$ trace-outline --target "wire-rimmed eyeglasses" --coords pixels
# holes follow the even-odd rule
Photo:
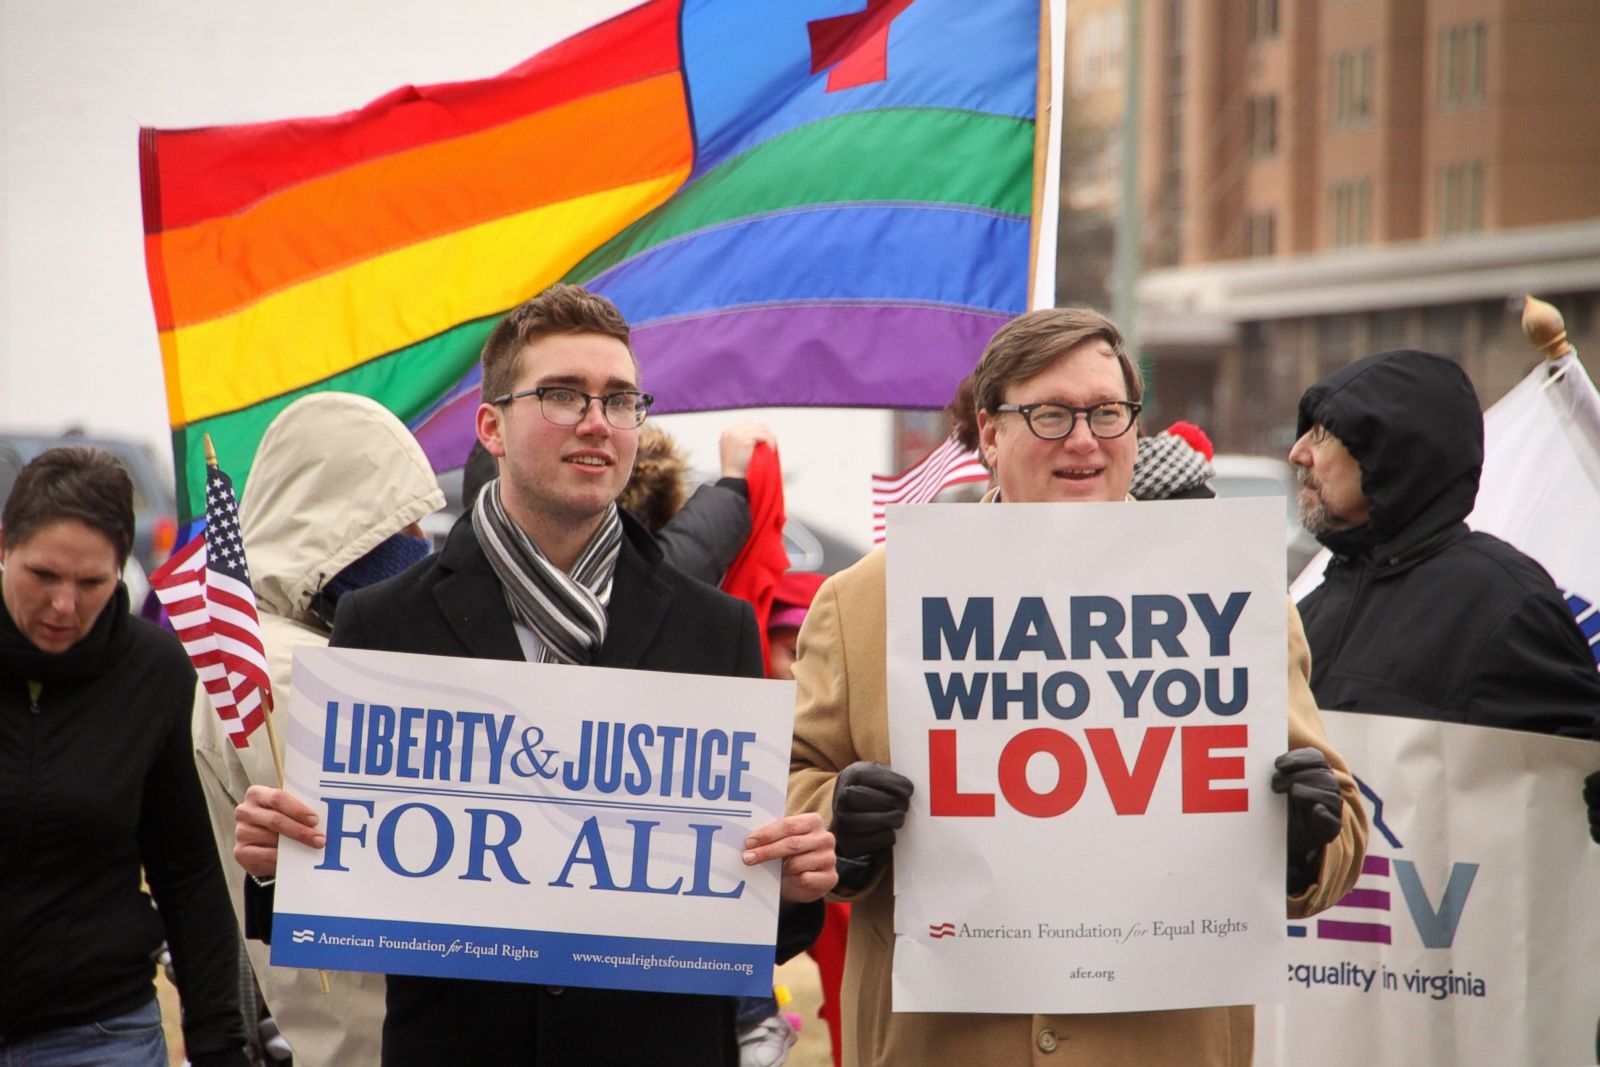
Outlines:
[[[1057,440],[1069,436],[1075,428],[1078,417],[1083,417],[1092,435],[1100,439],[1112,439],[1123,436],[1131,427],[1143,404],[1131,401],[1108,401],[1093,405],[1080,407],[1051,402],[1041,402],[1023,405],[1003,404],[997,406],[996,412],[1014,412],[1022,415],[1031,432],[1040,439]]]
[[[524,397],[538,397],[543,417],[550,423],[563,426],[577,425],[585,417],[591,402],[598,401],[606,422],[616,429],[635,429],[642,425],[654,400],[654,395],[635,390],[626,390],[600,395],[593,395],[568,386],[541,386],[530,389],[501,395],[489,401],[498,407]]]

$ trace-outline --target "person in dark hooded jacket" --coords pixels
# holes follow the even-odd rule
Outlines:
[[[1474,506],[1483,460],[1483,423],[1478,399],[1467,375],[1455,362],[1430,352],[1406,350],[1380,353],[1352,363],[1310,387],[1300,400],[1296,441],[1288,457],[1299,469],[1301,521],[1333,555],[1322,584],[1298,604],[1312,652],[1311,688],[1319,706],[1588,738],[1600,737],[1600,672],[1563,599],[1542,566],[1509,544],[1464,524]]]

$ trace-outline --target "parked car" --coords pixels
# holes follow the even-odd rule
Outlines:
[[[0,504],[6,499],[21,468],[40,453],[57,446],[74,445],[98,447],[112,453],[128,471],[133,484],[135,535],[132,558],[148,573],[164,562],[174,547],[177,533],[174,488],[170,480],[144,445],[129,439],[93,437],[70,433],[58,436],[0,433]]]
[[[1211,461],[1216,474],[1209,483],[1219,497],[1246,497],[1279,496],[1284,498],[1287,578],[1292,582],[1321,547],[1300,524],[1298,516],[1298,486],[1293,465],[1276,457],[1232,454],[1219,454]]]

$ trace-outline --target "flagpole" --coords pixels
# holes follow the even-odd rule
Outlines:
[[[277,786],[281,791],[285,786],[285,777],[282,757],[274,722],[274,709],[271,691],[265,691],[263,695],[263,717],[276,776]],[[203,441],[206,465],[211,470],[219,469],[217,456],[210,434],[203,434]],[[329,994],[331,989],[327,970],[317,970],[321,994]]]
[[[263,718],[266,726],[270,751],[272,756],[278,788],[282,789],[285,785],[285,777],[281,753],[274,722],[272,693],[263,692],[264,714]],[[209,434],[203,434],[205,458],[208,469],[214,470],[220,469],[213,443]]]
[[[1554,362],[1575,351],[1568,338],[1563,316],[1554,306],[1529,294],[1524,296],[1524,306],[1521,318],[1521,326],[1526,337],[1544,356],[1547,362]]]
[[[1039,265],[1039,249],[1047,180],[1053,98],[1050,0],[1041,0],[1039,16],[1038,67],[1036,94],[1036,119],[1028,275],[1028,308],[1035,308]]]

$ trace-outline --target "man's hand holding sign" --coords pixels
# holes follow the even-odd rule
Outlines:
[[[749,834],[744,842],[743,862],[752,867],[774,860],[782,860],[780,899],[786,903],[806,903],[821,899],[838,881],[833,869],[833,835],[828,833],[819,814],[801,813],[768,823]],[[264,882],[276,877],[279,839],[283,836],[315,850],[324,848],[326,841],[317,812],[285,790],[257,784],[248,790],[245,802],[236,809],[237,831],[234,858],[248,873]]]
[[[854,901],[843,1001],[845,1060],[874,1065],[932,1062],[1008,1065],[1061,1048],[1094,1064],[1248,1064],[1251,1008],[1238,1006],[1282,995],[1285,910],[1297,918],[1331,906],[1357,877],[1366,827],[1349,770],[1326,742],[1308,688],[1309,663],[1298,618],[1281,604],[1281,506],[1265,500],[1127,504],[1142,383],[1112,323],[1088,309],[1055,309],[1024,314],[994,335],[974,376],[982,454],[999,483],[982,506],[890,509],[888,547],[823,585],[800,636],[791,809],[827,812],[838,842],[842,893]]]

